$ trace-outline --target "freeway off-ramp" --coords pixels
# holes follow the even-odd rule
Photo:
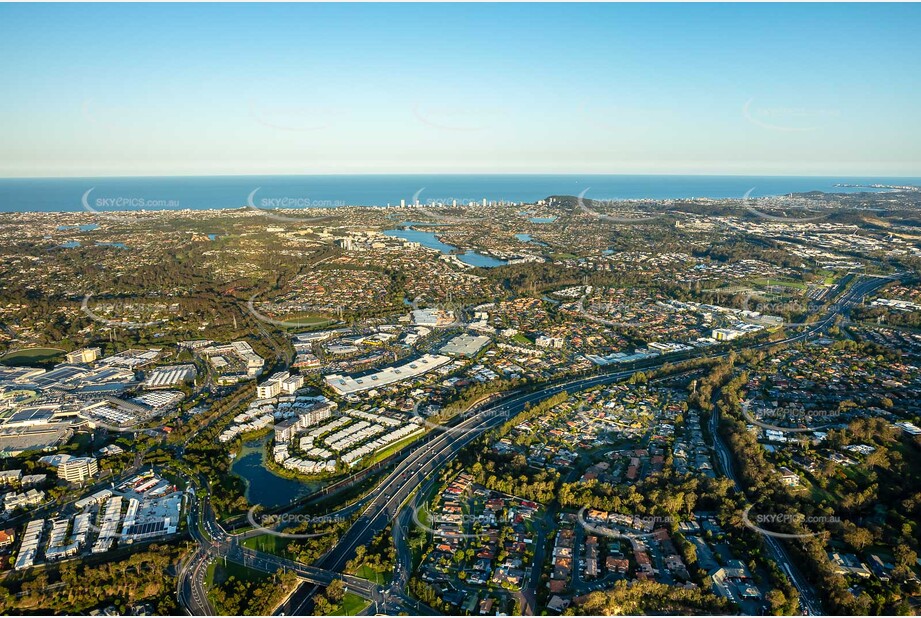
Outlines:
[[[665,364],[688,359],[677,355],[667,355],[649,363],[614,372],[572,379],[533,391],[509,395],[484,407],[452,427],[438,428],[439,435],[421,444],[396,466],[369,495],[367,506],[334,547],[313,566],[242,548],[234,537],[225,533],[216,523],[205,498],[201,516],[210,539],[198,538],[201,548],[182,572],[179,589],[180,600],[190,614],[205,614],[211,610],[206,595],[202,600],[203,588],[195,583],[211,556],[222,556],[258,569],[273,572],[281,568],[293,571],[305,580],[324,586],[336,578],[343,579],[350,590],[373,602],[384,613],[432,613],[431,608],[421,606],[402,591],[405,581],[388,589],[363,579],[340,574],[358,546],[365,545],[397,517],[401,506],[433,472],[456,456],[459,451],[482,434],[522,411],[529,404],[533,405],[564,391],[572,393],[623,380],[638,372],[653,369]],[[851,307],[855,301],[891,280],[887,277],[865,277],[856,281],[831,307],[827,315],[814,323],[800,325],[804,331],[777,341],[750,346],[754,349],[802,341],[827,329],[839,314]],[[766,538],[766,543],[772,555],[799,591],[803,607],[813,615],[821,613],[818,595],[789,558],[785,549],[776,539]],[[716,433],[715,414],[710,427],[720,462],[727,476],[734,481],[730,456]],[[690,355],[714,358],[726,357],[728,351],[707,354]],[[297,615],[304,606],[301,602],[290,614]]]

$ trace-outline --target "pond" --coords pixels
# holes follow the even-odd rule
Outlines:
[[[460,261],[475,267],[490,268],[501,266],[506,264],[506,262],[489,256],[470,251],[469,251],[457,256]]]
[[[446,227],[454,224],[435,222],[425,222],[407,221],[403,221],[399,223],[399,227]]]
[[[387,236],[401,238],[441,252],[447,254],[454,252],[457,248],[440,241],[434,233],[408,228],[403,228],[395,230],[388,230],[383,233]],[[459,260],[472,266],[490,268],[505,265],[505,261],[471,251],[456,255]]]
[[[558,218],[554,216],[549,217],[530,217],[529,220],[532,223],[538,224],[553,223]]]
[[[57,231],[78,230],[82,232],[93,231],[99,229],[99,224],[81,224],[79,225],[61,225],[57,227]]]
[[[266,444],[273,439],[273,434],[270,434],[245,442],[237,457],[231,467],[231,471],[243,479],[246,485],[246,498],[250,504],[271,507],[281,506],[310,493],[319,487],[321,483],[307,483],[282,477],[267,469],[264,462]]]
[[[522,233],[518,233],[520,234],[515,234],[515,238],[520,241],[544,247],[548,246],[547,244],[537,240],[534,240],[530,234]]]

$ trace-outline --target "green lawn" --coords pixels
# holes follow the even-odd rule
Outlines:
[[[336,323],[335,319],[308,313],[293,313],[282,317],[272,318],[278,321],[280,326],[294,328],[310,328],[329,325]]]
[[[355,615],[367,608],[371,602],[353,593],[349,592],[344,595],[343,600],[339,607],[335,608],[332,613],[332,615]]]
[[[271,577],[271,574],[249,568],[234,562],[227,561],[225,565],[223,560],[215,560],[210,563],[207,570],[205,580],[205,586],[209,591],[215,584],[221,584],[232,576],[238,580],[247,581],[259,581]]]
[[[521,333],[517,333],[512,339],[514,341],[520,344],[525,345],[531,345],[534,343]]]
[[[424,504],[424,508],[419,508],[417,512],[417,517],[420,523],[430,528],[432,524],[430,514],[430,508],[429,504],[430,500],[426,500]]]
[[[369,461],[368,466],[372,465],[399,451],[401,449],[425,435],[425,433],[420,433],[415,435],[409,436],[397,442],[374,454],[371,460]]]
[[[246,548],[264,552],[284,557],[286,554],[286,549],[287,545],[290,540],[271,534],[262,534],[257,536],[245,539],[241,544]]]
[[[760,278],[758,279],[753,279],[752,282],[757,285],[764,286],[770,285],[773,286],[782,286],[802,290],[804,290],[808,287],[806,283],[796,281],[776,279],[770,279]]]
[[[2,357],[1,362],[8,365],[15,366],[41,364],[56,362],[63,357],[65,350],[56,348],[44,348],[38,347],[36,348],[23,349],[8,354]]]
[[[217,563],[213,561],[208,564],[204,581],[204,586],[206,591],[211,589],[214,584],[214,580]]]
[[[387,574],[371,569],[368,565],[363,565],[357,572],[357,576],[379,584],[385,584],[388,579]]]

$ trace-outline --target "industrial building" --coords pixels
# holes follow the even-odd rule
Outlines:
[[[451,325],[455,322],[455,315],[450,311],[433,308],[419,309],[412,311],[412,319],[414,324],[423,326],[436,327],[443,327]]]

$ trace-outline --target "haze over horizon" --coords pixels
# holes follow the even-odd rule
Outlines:
[[[0,5],[0,54],[12,60],[0,66],[6,96],[0,99],[0,177],[67,177],[356,174],[642,174],[921,177],[921,131],[917,122],[921,44],[912,34],[921,12],[917,5],[411,5],[243,5],[197,5]]]

